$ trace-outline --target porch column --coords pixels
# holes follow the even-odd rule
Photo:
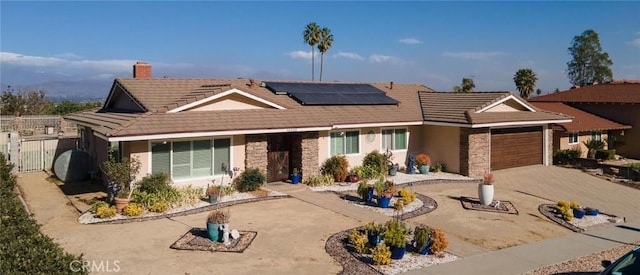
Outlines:
[[[245,169],[250,168],[258,168],[261,172],[266,174],[268,161],[267,160],[267,136],[263,134],[259,134],[255,135],[246,135],[245,158]]]
[[[489,128],[476,129],[468,128],[461,128],[460,133],[460,173],[467,176],[475,178],[482,178],[485,172],[490,171],[490,153],[491,155],[490,140],[491,132]]]
[[[318,155],[319,147],[318,149],[319,143],[318,141],[319,137],[319,132],[306,132],[302,134],[301,140],[302,162],[302,181],[304,181],[308,176],[319,173]]]

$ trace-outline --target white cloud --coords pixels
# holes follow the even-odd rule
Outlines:
[[[310,60],[312,59],[312,55],[311,51],[294,51],[286,53],[286,55],[294,59],[301,59]]]
[[[422,44],[423,42],[415,38],[406,38],[398,40],[399,43],[408,44],[412,45],[413,44]]]
[[[133,60],[72,60],[56,57],[48,57],[24,55],[16,53],[6,52],[0,52],[0,64],[28,67],[38,67],[40,71],[45,72],[51,70],[59,71],[62,70],[72,71],[76,70],[81,71],[97,71],[111,73],[116,73],[131,70],[132,66],[137,61]],[[69,56],[68,52],[66,55]]]
[[[635,47],[639,47],[640,49],[640,38],[637,38],[629,42],[629,44]]]
[[[335,54],[334,53],[332,57],[335,58],[342,58],[358,60],[364,60],[364,58],[356,53],[348,52],[339,52]]]
[[[495,51],[493,52],[443,52],[443,57],[448,57],[462,59],[480,60],[484,60],[499,56],[504,55],[504,53]]]
[[[393,57],[391,56],[384,55],[378,54],[374,54],[369,57],[369,61],[375,63],[382,63],[389,62],[393,60]]]

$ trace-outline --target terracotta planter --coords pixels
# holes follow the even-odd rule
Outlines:
[[[491,204],[493,200],[494,194],[494,187],[493,185],[485,184],[479,184],[478,187],[478,193],[479,199],[481,204],[486,206]]]
[[[125,207],[130,202],[130,198],[121,198],[115,197],[114,200],[118,214],[119,212],[120,214]]]

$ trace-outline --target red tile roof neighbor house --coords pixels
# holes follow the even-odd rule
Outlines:
[[[608,83],[598,84],[576,88],[569,90],[532,98],[528,101],[535,102],[560,102],[583,103],[612,103],[635,104],[640,104],[640,80],[618,80]]]
[[[565,115],[572,116],[574,120],[571,122],[558,124],[567,132],[576,132],[595,131],[610,130],[629,129],[631,126],[614,122],[590,113],[572,107],[560,102],[530,102],[535,106],[542,109]]]

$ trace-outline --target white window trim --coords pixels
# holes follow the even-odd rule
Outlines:
[[[334,156],[331,153],[331,133],[335,133],[344,132],[346,137],[346,132],[357,132],[358,142],[358,153],[352,154],[343,154],[341,155],[348,156],[358,156],[361,154],[362,150],[361,129],[345,129],[341,130],[329,131],[328,138],[328,156],[330,157]],[[344,147],[345,151],[346,151],[346,146]]]
[[[216,139],[230,139],[230,150],[229,165],[232,166],[228,168],[233,171],[234,155],[234,145],[235,145],[233,136],[215,136],[217,137],[206,138],[202,138],[190,139],[186,138],[166,140],[147,140],[148,147],[147,158],[148,162],[147,169],[147,175],[151,175],[152,167],[152,157],[151,144],[165,141],[171,143],[170,150],[170,170],[169,172],[171,181],[176,183],[207,179],[218,179],[223,177],[226,175],[217,175],[190,177],[174,179],[173,174],[173,142],[188,141],[206,140],[210,140],[212,148],[211,152],[212,156],[212,165],[214,161],[213,144]],[[214,170],[213,165],[212,168],[212,172],[215,173]]]
[[[395,139],[396,133],[395,135],[395,130],[405,130],[406,134],[406,141],[407,148],[405,149],[393,149],[388,151],[393,152],[405,152],[408,150],[409,144],[409,132],[408,128],[404,127],[395,127],[393,128],[381,128],[380,131],[380,144],[379,149],[380,147],[380,152],[384,153],[387,149],[383,148],[384,133],[382,133],[386,130],[394,130],[392,137],[392,142],[395,146]]]
[[[580,137],[579,133],[575,132],[573,133],[569,133],[568,140],[568,145],[574,145],[578,144],[580,139],[579,137]],[[574,142],[571,141],[571,136],[574,135],[575,135],[576,139],[576,141]]]
[[[602,135],[603,137],[602,131],[591,131],[590,136],[591,139],[593,139],[601,141],[603,140],[603,139]],[[596,136],[598,136],[601,138],[597,139],[593,138]]]

